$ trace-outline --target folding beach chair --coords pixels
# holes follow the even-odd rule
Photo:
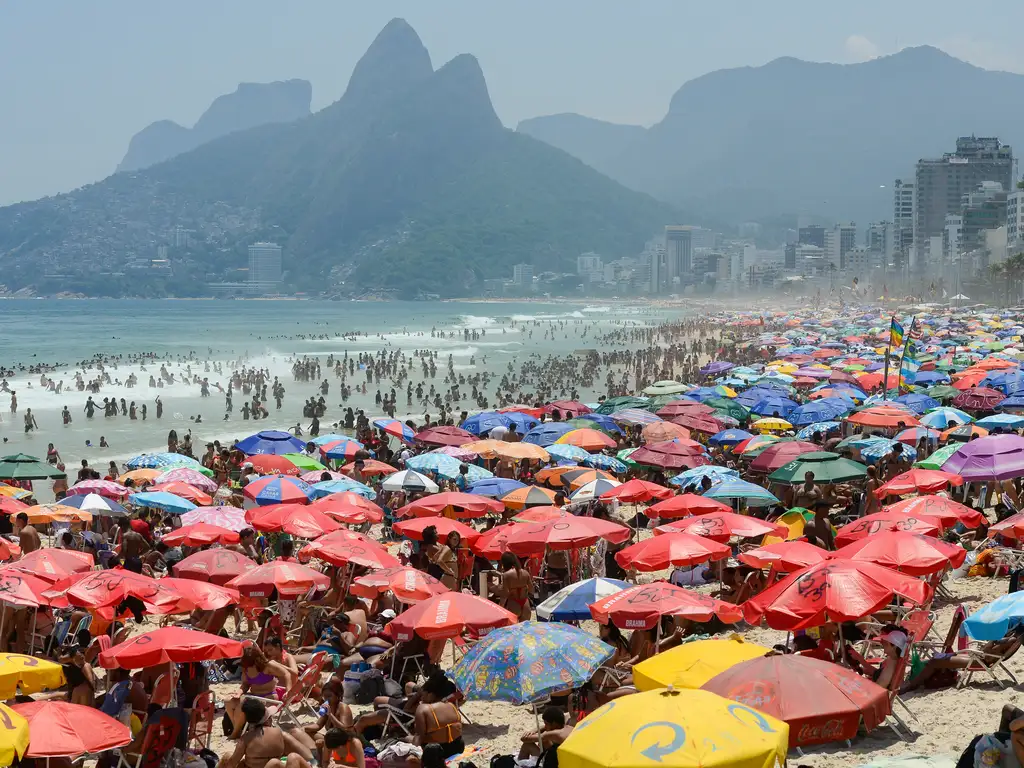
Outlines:
[[[191,714],[187,739],[187,746],[197,752],[202,749],[208,748],[212,732],[215,712],[215,703],[213,691],[204,691],[194,698]]]

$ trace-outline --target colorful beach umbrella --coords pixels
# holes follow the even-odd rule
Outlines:
[[[311,486],[298,478],[280,475],[270,475],[258,479],[246,485],[242,494],[260,506],[266,506],[278,504],[307,504],[313,497],[313,491]]]
[[[288,432],[273,430],[264,430],[242,439],[233,447],[249,456],[261,454],[280,454],[302,452],[305,447],[305,442]]]
[[[602,577],[595,577],[568,585],[544,600],[536,609],[538,620],[559,622],[582,621],[591,619],[590,604],[611,596],[632,586],[626,582]]]

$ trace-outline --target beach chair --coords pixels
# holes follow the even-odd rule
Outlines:
[[[162,709],[155,712],[148,717],[144,725],[141,746],[138,753],[129,753],[127,749],[120,750],[117,768],[161,768],[169,759],[173,749],[178,748],[184,731],[182,710]]]
[[[81,619],[73,631],[67,631],[60,645],[61,648],[67,648],[76,642],[79,633],[90,628],[93,620],[92,614],[89,614]]]
[[[908,651],[902,654],[893,674],[888,689],[890,708],[890,716],[892,720],[889,725],[897,736],[904,741],[910,741],[908,737],[912,733],[911,729],[896,711],[895,704],[899,706],[916,721],[920,722],[918,718],[906,704],[899,695],[899,691],[904,682],[909,661],[911,655],[908,647]],[[906,737],[900,730],[901,728],[907,733]]]
[[[197,752],[202,749],[208,748],[212,732],[215,712],[215,703],[213,691],[204,691],[195,698],[191,712],[187,741],[187,747]]]
[[[254,698],[266,704],[268,723],[272,718],[277,717],[279,723],[285,723],[299,727],[301,724],[293,707],[301,710],[306,709],[316,717],[320,714],[306,702],[305,691],[311,690],[312,686],[319,684],[322,665],[318,666],[310,664],[299,676],[290,688],[286,691],[281,700],[254,696],[247,694],[245,698]]]
[[[969,666],[963,670],[957,680],[956,687],[961,688],[970,683],[976,673],[985,673],[1003,690],[1008,685],[1002,681],[995,672],[1000,671],[1010,678],[1013,685],[1018,685],[1018,679],[1006,665],[1007,661],[1018,652],[1022,644],[1022,640],[1019,636],[1002,654],[994,654],[983,651],[976,644],[967,647],[964,651],[970,658]]]

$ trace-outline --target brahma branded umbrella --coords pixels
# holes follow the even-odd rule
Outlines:
[[[350,587],[350,592],[357,596],[373,599],[386,592],[391,591],[399,601],[408,604],[414,604],[450,591],[441,581],[407,565],[393,568],[378,570],[355,578]]]
[[[459,592],[447,592],[419,603],[401,614],[387,625],[387,630],[397,642],[408,642],[416,635],[427,640],[457,637],[468,631],[479,631],[514,624],[518,621],[515,615],[493,602],[477,596]]]
[[[967,553],[963,547],[947,543],[933,537],[905,531],[888,531],[852,542],[833,553],[834,557],[878,564],[912,576],[927,576],[941,571],[948,567],[957,568],[963,564]]]
[[[133,739],[130,728],[94,707],[50,700],[15,704],[10,708],[27,721],[29,729],[29,746],[24,756],[33,758],[74,757],[84,754],[96,754],[129,744]]]
[[[243,645],[240,641],[186,628],[170,626],[132,637],[99,654],[100,665],[105,668],[138,669],[171,663],[192,663],[242,657]]]

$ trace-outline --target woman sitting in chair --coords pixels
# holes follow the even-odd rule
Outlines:
[[[445,700],[455,692],[453,685],[442,672],[431,676],[422,686],[420,702],[416,709],[414,718],[415,732],[413,739],[417,745],[438,744],[442,746],[446,760],[465,751],[465,744],[462,737],[462,725],[460,713],[455,704]]]
[[[248,697],[283,699],[285,692],[295,684],[295,677],[290,669],[282,663],[269,660],[257,645],[249,645],[244,649],[240,664],[242,674],[241,685],[241,695],[228,699],[225,703],[225,716],[231,723],[232,729],[228,737],[236,740],[241,734],[246,721],[242,706],[244,700]]]

